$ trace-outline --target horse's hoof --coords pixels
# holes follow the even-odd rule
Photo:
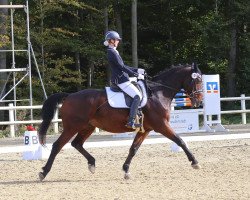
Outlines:
[[[39,180],[42,181],[43,181],[43,180],[45,177],[43,173],[41,172],[39,172],[38,176],[39,174]]]
[[[93,174],[95,173],[95,165],[90,165],[89,163],[88,167],[89,171]]]
[[[129,172],[127,173],[125,173],[124,178],[125,179],[127,180],[131,178],[131,176]]]
[[[200,169],[201,167],[198,163],[196,164],[192,164],[191,166],[195,169]]]

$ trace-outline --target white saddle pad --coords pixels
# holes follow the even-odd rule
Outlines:
[[[109,88],[111,87],[105,87],[107,95],[109,105],[112,107],[117,108],[129,108],[126,104],[124,96],[125,95],[121,92],[114,92]],[[142,81],[138,81],[138,83],[142,89],[142,95],[143,97],[141,103],[139,107],[141,108],[145,106],[147,102],[147,96],[145,86],[143,82]]]

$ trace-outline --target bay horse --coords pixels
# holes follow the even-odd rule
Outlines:
[[[40,145],[45,145],[46,141],[46,132],[53,118],[57,105],[62,102],[62,106],[60,109],[63,127],[63,132],[53,144],[51,152],[47,162],[39,174],[39,179],[42,181],[50,171],[56,156],[67,142],[75,135],[77,135],[70,144],[81,153],[88,160],[88,167],[91,173],[95,173],[95,158],[91,155],[83,147],[84,142],[92,134],[96,127],[109,132],[115,133],[130,132],[134,130],[125,127],[129,113],[129,108],[113,108],[108,104],[107,97],[105,90],[90,89],[86,89],[75,93],[56,93],[50,96],[44,103],[42,109],[42,122],[38,133]],[[128,179],[130,177],[129,170],[130,164],[140,146],[151,130],[160,133],[180,146],[184,151],[193,168],[197,169],[200,167],[197,161],[182,139],[177,135],[171,127],[169,122],[170,118],[171,102],[175,95],[180,89],[184,89],[186,94],[190,97],[192,106],[199,106],[203,98],[201,72],[199,68],[195,65],[183,65],[172,67],[171,69],[160,72],[147,83],[151,94],[148,99],[147,103],[142,109],[144,116],[143,128],[146,132],[138,131],[130,148],[128,156],[123,165],[123,169],[125,173],[124,178]]]

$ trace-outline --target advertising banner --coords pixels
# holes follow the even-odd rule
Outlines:
[[[171,111],[170,120],[171,127],[173,128],[176,133],[194,132],[199,130],[199,124],[198,111],[194,109],[190,110],[179,110]]]

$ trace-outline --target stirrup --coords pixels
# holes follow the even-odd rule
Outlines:
[[[133,122],[128,122],[126,125],[127,128],[138,129],[136,128],[140,128],[143,126],[140,124],[136,124]]]
[[[136,129],[133,122],[128,122],[125,126],[128,128],[135,129]]]

